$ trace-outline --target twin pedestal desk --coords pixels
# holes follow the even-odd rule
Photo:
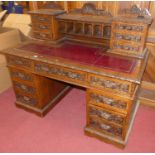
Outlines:
[[[40,21],[32,24],[41,29],[48,34],[49,28],[48,31],[44,31],[50,27],[49,23],[45,24],[50,18],[51,15],[53,20],[60,26],[63,33],[56,36],[63,36],[64,32],[69,34],[71,32],[75,33],[72,37],[72,41],[62,41],[56,44],[48,43],[48,41],[31,40],[23,43],[16,47],[0,52],[6,55],[8,65],[12,79],[14,89],[16,96],[16,106],[43,116],[67,93],[70,87],[75,85],[86,88],[86,117],[85,134],[98,138],[106,142],[114,144],[120,147],[125,147],[133,122],[139,102],[138,97],[141,81],[146,65],[148,57],[148,51],[144,48],[145,38],[147,34],[148,24],[144,17],[133,21],[126,18],[113,19],[113,23],[108,23],[108,30],[106,27],[106,31],[102,29],[104,27],[103,23],[91,23],[87,21],[81,21],[83,27],[75,25],[79,22],[80,18],[76,18],[80,12],[60,15],[56,18],[52,16],[52,10],[50,10],[50,14],[41,16],[39,11],[31,13],[34,20]],[[104,18],[104,11],[100,12],[96,10],[92,4],[86,4],[82,9],[83,13],[82,15],[88,20],[92,16],[87,14],[93,10],[97,15],[96,19],[94,13],[93,14],[95,20]],[[105,44],[109,46],[103,46],[102,43],[92,45],[84,43],[84,39],[81,43],[75,41],[77,36],[76,32],[81,28],[78,40],[85,34],[85,40],[89,41],[89,36],[92,42],[103,39],[107,40]],[[110,22],[112,18],[108,13],[108,17],[105,17]],[[100,35],[103,37],[95,39],[95,37]],[[95,34],[91,38],[89,34]],[[33,31],[37,30],[33,26]],[[73,31],[68,31],[68,30],[73,28]],[[41,26],[42,23],[47,26]],[[101,27],[101,33],[98,33]],[[43,9],[40,13],[44,13]],[[110,41],[107,38],[109,35]],[[104,38],[104,31],[106,35]],[[58,31],[59,34],[59,29],[55,29]],[[132,9],[135,9],[135,5]],[[45,40],[50,38],[45,38]]]

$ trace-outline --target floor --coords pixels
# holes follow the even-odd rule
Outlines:
[[[114,153],[123,152],[155,152],[155,109],[143,106],[140,106],[137,113],[132,131],[129,137],[128,143],[124,150],[119,149],[114,146],[100,141],[94,138],[89,137],[84,135],[83,129],[85,125],[85,117],[86,113],[85,104],[85,91],[80,89],[75,88],[70,91],[54,108],[43,119],[37,116],[20,109],[16,108],[14,104],[15,100],[15,96],[13,92],[12,88],[11,88],[0,95],[0,152],[59,152],[110,152]]]

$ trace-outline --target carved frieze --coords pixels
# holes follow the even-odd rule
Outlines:
[[[111,89],[120,91],[125,92],[129,92],[129,85],[124,83],[118,83],[113,81],[101,79],[101,78],[91,76],[90,80],[90,84],[94,86],[97,86],[105,88],[110,88]]]
[[[127,107],[127,103],[125,101],[121,100],[115,99],[101,95],[93,93],[90,94],[91,99],[97,103],[100,103],[112,106],[113,107],[119,108],[125,110]]]
[[[62,68],[58,68],[54,66],[52,67],[47,65],[39,64],[35,64],[35,70],[41,72],[43,72],[55,75],[59,75],[60,77],[64,77],[76,80],[83,81],[85,80],[85,75],[83,74],[77,73],[79,72],[74,72],[66,70]]]
[[[113,114],[104,110],[105,109],[100,110],[102,109],[93,108],[95,107],[90,107],[89,115],[90,114],[91,115],[95,115],[101,118],[103,118],[109,121],[111,121],[116,123],[123,124],[124,118],[123,117],[119,115]]]
[[[91,126],[98,129],[105,131],[113,135],[118,136],[122,136],[122,128],[114,126],[109,125],[105,123],[97,121],[91,119],[90,122],[90,126]]]

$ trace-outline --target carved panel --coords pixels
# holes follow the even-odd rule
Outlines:
[[[116,40],[117,39],[127,40],[131,41],[140,42],[141,40],[141,36],[139,35],[134,35],[128,34],[130,35],[124,35],[119,33],[115,33]]]
[[[109,121],[117,123],[122,125],[124,121],[124,118],[122,116],[118,115],[108,112],[103,109],[102,110],[91,106],[89,109],[89,115],[94,115],[101,118],[105,119]]]
[[[36,89],[30,86],[27,86],[27,85],[16,82],[14,82],[14,84],[15,88],[19,89],[25,92],[30,94],[34,94],[36,90],[34,90]]]
[[[30,61],[19,57],[9,56],[8,57],[8,63],[9,65],[13,65],[22,67],[27,68],[31,68],[31,62]]]
[[[32,105],[36,105],[38,102],[36,99],[26,96],[20,94],[16,94],[17,101],[19,101],[23,103]]]
[[[144,26],[135,25],[123,24],[116,24],[115,27],[115,29],[121,30],[125,30],[139,32],[143,32],[144,30]]]
[[[128,93],[129,91],[129,84],[123,83],[121,83],[105,79],[101,78],[103,79],[93,76],[91,76],[90,79],[90,85],[103,88],[109,88],[113,90],[116,90]]]
[[[55,75],[62,77],[63,77],[75,80],[81,81],[85,81],[86,75],[78,72],[72,71],[69,70],[61,67],[62,68],[59,68],[55,66],[50,66],[43,64],[35,64],[35,70],[41,72],[50,74]]]
[[[30,75],[20,71],[16,70],[17,71],[11,70],[11,76],[14,78],[18,78],[25,81],[29,81],[32,82],[33,81],[33,77]]]
[[[95,101],[97,103],[105,104],[110,106],[118,108],[124,110],[126,110],[127,106],[127,102],[122,100],[111,98],[113,97],[106,97],[106,96],[94,93],[90,93],[90,96],[91,100]]]
[[[92,126],[94,128],[98,129],[102,131],[105,131],[111,134],[116,136],[120,136],[121,138],[122,134],[122,128],[110,125],[106,123],[97,121],[92,119],[90,121],[90,126]]]

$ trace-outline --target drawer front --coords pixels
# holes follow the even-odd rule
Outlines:
[[[52,21],[52,16],[46,15],[36,14],[35,14],[31,15],[32,24],[33,23],[51,23]]]
[[[16,93],[16,97],[17,101],[18,101],[22,103],[27,104],[32,106],[36,106],[38,104],[38,100],[36,98],[30,97],[26,95],[23,95],[19,93]]]
[[[10,69],[11,76],[13,80],[19,80],[24,82],[33,83],[34,79],[33,75],[25,71],[17,69],[11,68]]]
[[[96,105],[102,107],[107,108],[111,110],[118,111],[116,112],[121,112],[125,114],[127,114],[128,110],[131,106],[132,102],[132,100],[118,96],[111,94],[113,93],[104,92],[106,91],[102,92],[104,91],[101,92],[97,91],[87,90],[88,100],[87,102],[90,104]]]
[[[110,90],[111,93],[111,91],[121,94],[119,93],[124,94],[131,96],[132,96],[133,92],[134,93],[136,86],[137,85],[130,82],[124,81],[123,81],[115,79],[114,81],[114,79],[102,76],[99,76],[91,74],[89,75],[88,76],[89,85],[95,87],[95,88],[99,88],[104,90],[107,89],[105,90]]]
[[[103,122],[105,121],[100,121],[96,119],[90,118],[88,125],[90,127],[100,131],[101,132],[105,132],[115,136],[121,137],[122,139],[123,129],[122,128],[117,126],[111,125],[107,123]]]
[[[13,81],[14,87],[16,90],[29,94],[34,96],[35,93],[36,95],[36,89],[34,87],[30,86],[27,85],[16,81]]]
[[[133,32],[136,33],[142,33],[146,30],[146,26],[141,24],[142,25],[136,24],[127,23],[125,22],[126,23],[122,22],[118,22],[113,24],[113,28],[117,30],[124,31],[127,33]]]
[[[32,62],[29,60],[24,58],[13,56],[7,56],[8,64],[10,66],[14,66],[23,68],[30,69],[32,68]]]
[[[34,31],[45,32],[51,33],[52,28],[51,25],[42,23],[36,23],[32,25],[33,32]]]
[[[125,116],[119,114],[115,112],[109,111],[107,109],[96,107],[98,106],[88,105],[88,115],[91,116],[96,117],[101,119],[106,120],[110,122],[117,123],[115,124],[123,125],[125,122]]]
[[[52,34],[51,33],[37,32],[33,31],[33,37],[39,39],[46,40],[48,40],[52,39]]]
[[[67,81],[75,83],[75,82],[78,83],[85,83],[86,79],[86,73],[79,71],[75,71],[64,67],[60,67],[55,65],[49,65],[41,63],[35,63],[35,71],[40,73],[45,74],[48,76],[56,77],[56,78],[61,80],[62,81]]]

